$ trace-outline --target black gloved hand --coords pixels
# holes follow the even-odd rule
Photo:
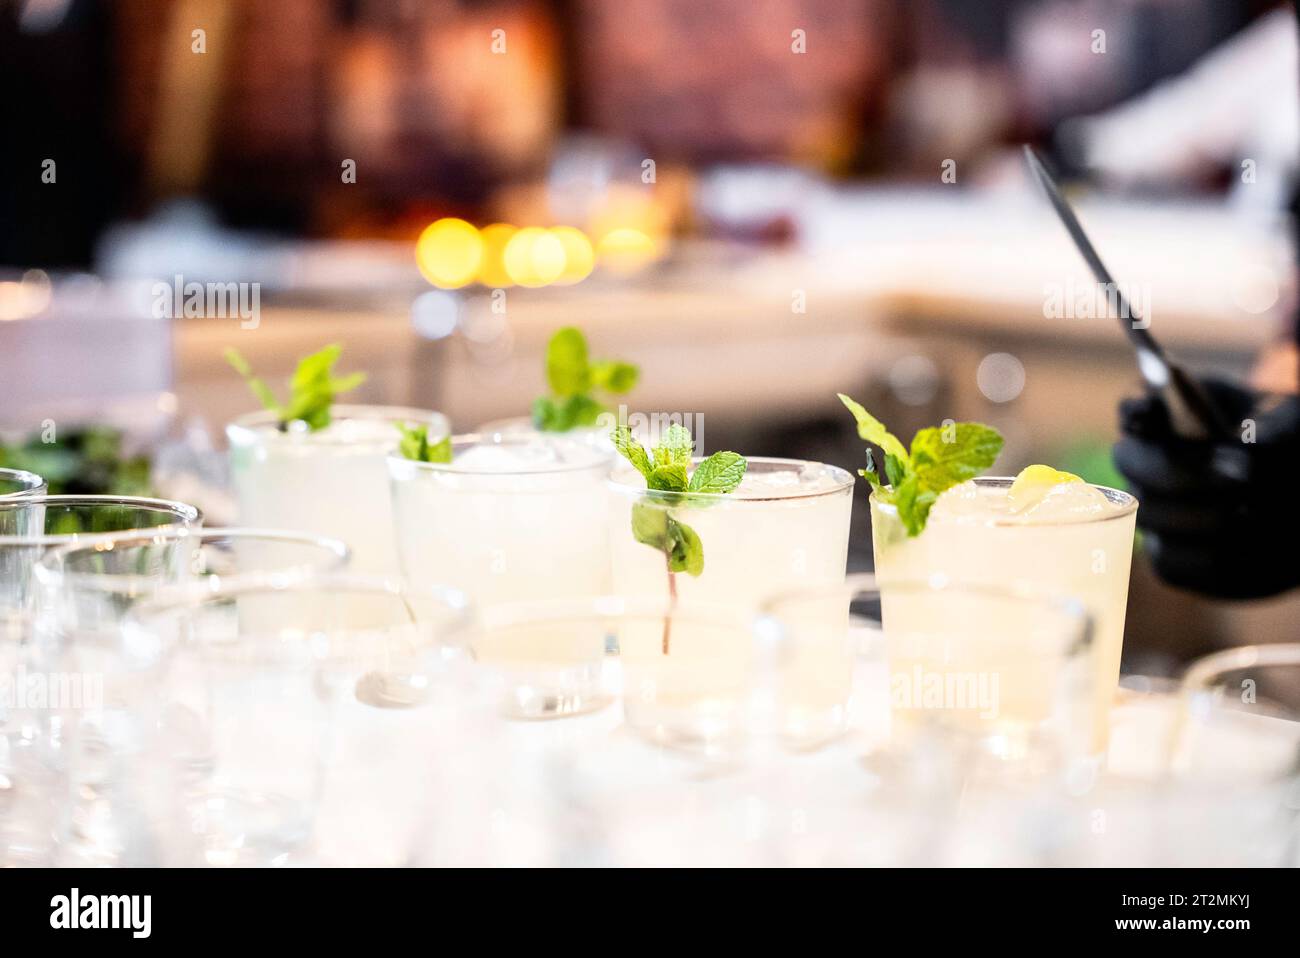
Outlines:
[[[1237,441],[1188,440],[1173,433],[1166,405],[1158,395],[1126,400],[1121,405],[1121,439],[1114,449],[1115,463],[1140,501],[1136,524],[1145,532],[1144,544],[1159,575],[1170,584],[1211,597],[1244,599],[1276,595],[1300,584],[1300,408],[1300,397],[1254,393],[1224,381],[1205,381],[1205,386],[1236,430]]]

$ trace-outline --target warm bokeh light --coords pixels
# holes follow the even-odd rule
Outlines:
[[[478,282],[489,288],[505,288],[515,284],[506,268],[504,258],[506,246],[518,231],[515,226],[503,223],[496,223],[483,228],[480,232],[483,245],[483,253],[477,276]]]
[[[631,228],[619,228],[611,231],[602,237],[598,245],[598,258],[603,267],[620,274],[629,274],[641,270],[658,258],[660,254],[660,244],[648,234],[640,230]]]
[[[423,231],[416,244],[416,259],[420,270],[427,280],[439,288],[459,288],[472,281],[477,274],[483,258],[484,244],[479,232],[472,224],[457,218],[444,218],[434,222]]]
[[[638,230],[652,237],[663,236],[670,227],[670,212],[652,187],[616,183],[611,185],[591,213],[589,221],[585,225],[589,234],[598,239],[616,230],[625,228]]]
[[[527,227],[518,231],[508,242],[504,252],[504,264],[506,272],[519,285],[527,287],[540,287],[555,281],[564,272],[566,260],[565,248],[561,240],[547,230],[537,227]]]
[[[50,278],[43,270],[33,269],[23,274],[21,281],[8,281],[0,282],[0,320],[14,320],[31,318],[43,312],[50,304],[52,297],[52,288]]]
[[[556,285],[570,285],[580,282],[591,274],[595,263],[595,254],[590,240],[581,230],[570,226],[560,226],[550,230],[551,235],[559,240],[564,250],[565,260],[563,271],[555,281]]]

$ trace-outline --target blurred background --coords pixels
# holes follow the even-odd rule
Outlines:
[[[234,345],[273,383],[288,378],[298,358],[332,341],[344,344],[342,368],[371,374],[357,399],[443,409],[459,431],[525,412],[544,387],[544,342],[560,325],[581,325],[597,354],[641,364],[631,410],[702,415],[705,447],[860,464],[863,447],[833,393],[850,392],[903,435],[948,417],[989,421],[1008,437],[998,474],[1041,460],[1111,485],[1117,401],[1139,388],[1131,351],[1049,208],[1026,180],[1017,144],[1037,143],[1064,177],[1096,244],[1160,341],[1191,366],[1295,390],[1293,201],[1300,158],[1296,13],[1289,3],[1183,0],[0,0],[0,438],[0,463],[30,465],[68,489],[157,489],[225,511],[222,424],[254,403],[220,353]],[[1160,673],[1219,644],[1296,638],[1297,600],[1217,605],[1155,582],[1138,549],[1125,650],[1127,670]],[[871,566],[865,491],[856,509],[851,567]]]

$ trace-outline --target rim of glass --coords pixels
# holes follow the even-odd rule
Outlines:
[[[591,432],[610,431],[616,423],[612,423],[608,426],[599,422],[588,426],[577,426],[562,432],[549,431],[538,429],[529,415],[521,415],[492,419],[484,422],[475,429],[475,433],[485,435],[501,434],[510,435],[521,433],[535,433],[548,436],[562,437]],[[607,413],[611,419],[617,420],[613,413]]]
[[[140,627],[145,619],[220,602],[244,596],[263,595],[323,594],[333,597],[351,594],[432,599],[448,610],[452,617],[445,631],[456,632],[468,628],[475,622],[475,608],[466,593],[453,587],[435,584],[416,586],[391,578],[338,573],[312,576],[300,579],[286,580],[273,576],[254,574],[229,580],[175,585],[160,590],[128,611],[127,620]],[[376,631],[343,625],[338,626],[337,631]]]
[[[1198,710],[1196,700],[1201,696],[1215,693],[1217,680],[1232,672],[1255,668],[1287,667],[1300,668],[1300,643],[1275,643],[1232,647],[1197,658],[1190,663],[1176,688],[1176,718],[1167,731],[1166,750],[1166,772],[1175,775],[1188,770],[1181,767],[1186,758],[1186,738],[1195,721],[1193,717]],[[1300,724],[1293,714],[1280,714],[1270,709],[1259,714]],[[1269,773],[1265,779],[1276,773],[1281,779],[1289,781],[1295,776],[1294,770],[1282,769]],[[1286,708],[1287,712],[1294,713],[1294,708]]]
[[[818,460],[803,460],[775,457],[748,457],[747,462],[750,467],[756,464],[780,466],[821,466],[835,476],[837,482],[832,488],[809,492],[795,492],[788,495],[768,495],[758,496],[727,493],[670,492],[639,487],[622,481],[614,474],[607,481],[610,488],[621,493],[668,504],[719,501],[746,503],[785,502],[819,498],[842,493],[855,485],[856,479],[852,474],[838,466]],[[642,475],[629,465],[618,470],[620,475]],[[708,457],[696,456],[692,458],[692,465],[697,466]]]
[[[278,429],[279,417],[272,410],[258,410],[238,416],[226,424],[227,437],[244,433],[263,438],[269,436],[281,441],[298,443],[305,442],[335,445],[353,445],[359,440],[329,434],[322,431],[283,432]],[[331,420],[367,420],[392,423],[435,423],[439,425],[439,438],[450,433],[450,419],[440,411],[399,406],[356,404],[335,404],[331,406]],[[395,446],[398,440],[395,433],[392,441]]]
[[[48,586],[59,586],[67,574],[61,566],[68,556],[84,551],[102,553],[111,552],[120,547],[159,545],[169,541],[197,540],[201,546],[206,541],[237,539],[258,541],[267,540],[278,543],[316,547],[332,557],[329,564],[323,568],[309,563],[293,564],[282,567],[222,577],[222,581],[241,581],[253,577],[282,578],[301,578],[313,575],[332,574],[342,569],[351,558],[352,550],[346,543],[339,539],[297,531],[246,527],[209,528],[198,527],[161,527],[157,530],[131,530],[89,535],[49,551],[33,566],[33,573],[37,580]],[[143,577],[132,573],[112,574],[73,572],[78,582],[92,583],[104,591],[112,591],[113,585],[128,579],[138,579]]]
[[[524,433],[514,434],[477,432],[451,436],[453,463],[432,463],[409,459],[399,454],[390,454],[387,458],[389,462],[425,472],[462,477],[477,477],[490,478],[539,476],[592,471],[607,471],[613,455],[603,453],[591,445],[572,438],[562,438],[567,434],[554,434],[556,438],[544,438],[545,442],[569,446],[589,457],[583,462],[558,464],[545,468],[496,470],[490,471],[457,469],[453,456],[459,447],[470,447],[482,445],[511,446],[536,443],[539,437],[550,437],[547,433]]]
[[[1277,643],[1239,646],[1226,649],[1197,658],[1190,663],[1178,685],[1179,695],[1185,700],[1192,695],[1213,689],[1215,679],[1231,672],[1260,667],[1300,667],[1300,643]]]
[[[1113,521],[1127,517],[1134,513],[1139,505],[1137,498],[1126,491],[1093,483],[1087,483],[1093,488],[1103,493],[1107,500],[1122,507],[1112,513],[1094,518],[1041,522],[1016,522],[996,521],[982,522],[977,524],[998,526],[1034,527],[1088,525]],[[999,488],[1008,488],[1015,482],[1015,477],[1004,477],[979,476],[969,480],[978,485]],[[876,500],[874,489],[869,498],[878,507],[884,509],[893,509],[892,504],[882,503]]]
[[[60,494],[56,495],[36,495],[12,499],[0,500],[0,509],[15,507],[29,508],[33,505],[112,506],[171,514],[180,521],[150,526],[103,532],[28,536],[0,535],[0,545],[42,545],[47,546],[83,542],[93,537],[132,532],[140,533],[196,527],[202,525],[203,513],[198,507],[179,501],[151,497],[129,496]]]
[[[35,473],[25,470],[0,467],[0,481],[11,482],[23,487],[13,492],[0,492],[0,500],[4,501],[46,494],[47,484],[44,478]]]
[[[783,621],[778,609],[787,603],[833,596],[845,596],[849,601],[858,596],[872,594],[882,597],[886,590],[914,595],[931,594],[935,595],[954,594],[1036,604],[1041,609],[1073,621],[1078,627],[1078,635],[1068,653],[1092,647],[1095,630],[1094,619],[1083,602],[1073,597],[1019,582],[998,585],[966,582],[943,575],[934,575],[925,580],[905,579],[880,579],[875,573],[857,573],[846,576],[844,583],[782,592],[760,603],[760,618],[780,626]]]

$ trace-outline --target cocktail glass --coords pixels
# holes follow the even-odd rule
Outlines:
[[[675,603],[736,607],[756,612],[763,600],[784,592],[835,585],[844,582],[854,479],[847,471],[819,463],[776,459],[750,459],[743,483],[730,494],[685,495],[648,490],[640,474],[630,467],[617,469],[608,482],[614,593]],[[682,702],[732,682],[749,646],[688,639],[672,612],[663,616],[657,635],[641,634],[620,649],[628,682],[625,701],[631,723],[654,726],[657,708],[677,709]],[[633,531],[634,516],[644,520],[649,510],[661,511],[695,532],[703,546],[704,566],[700,576],[671,571],[666,552],[636,540]]]
[[[899,754],[928,741],[955,742],[988,769],[1020,776],[1052,772],[1087,754],[1093,682],[1089,619],[1080,602],[1032,594],[1022,588],[939,582],[883,582],[864,574],[836,587],[789,594],[766,603],[766,614],[779,633],[784,651],[782,715],[793,739],[817,744],[852,729],[864,753],[887,747]]]
[[[337,405],[332,408],[333,423],[316,433],[292,427],[282,432],[274,413],[258,412],[241,417],[227,426],[233,480],[239,504],[239,521],[242,526],[300,530],[340,539],[353,550],[351,569],[359,574],[388,576],[398,574],[385,457],[395,450],[400,439],[397,424],[427,425],[431,442],[446,436],[450,430],[446,417],[437,412],[396,407]]]
[[[509,603],[598,595],[608,590],[609,562],[604,485],[611,457],[583,443],[535,436],[469,435],[452,439],[453,461],[447,464],[415,462],[395,455],[388,460],[402,568],[407,579],[416,585],[447,584],[464,591],[486,615],[493,607]],[[517,716],[524,717],[563,716],[590,709],[605,701],[598,684],[603,645],[594,648],[560,630],[539,629],[515,634],[510,641],[489,641],[476,645],[474,654],[519,676]]]
[[[641,475],[630,467],[618,467],[609,478],[613,592],[624,595],[645,595],[756,609],[764,599],[784,592],[842,583],[845,575],[854,478],[844,470],[820,463],[781,459],[751,458],[742,484],[730,494],[683,494],[648,490]],[[694,530],[703,544],[704,564],[703,574],[668,573],[668,557],[660,550],[637,541],[632,532],[633,509],[637,506],[662,510]]]
[[[882,581],[925,582],[938,575],[957,583],[1026,587],[1037,592],[1080,599],[1093,621],[1097,704],[1092,748],[1099,753],[1105,748],[1109,707],[1117,689],[1138,500],[1125,492],[1094,485],[1107,506],[1085,514],[1023,519],[1008,514],[1005,504],[1012,478],[977,478],[944,494],[919,536],[908,537],[894,506],[870,499],[876,575]],[[961,497],[951,511],[940,508],[946,497]]]

